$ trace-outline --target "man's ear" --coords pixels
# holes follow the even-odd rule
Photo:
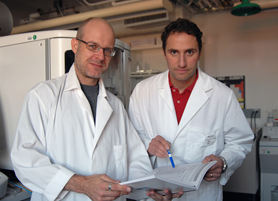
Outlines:
[[[78,40],[76,38],[72,38],[71,43],[71,47],[73,52],[76,53],[78,46]]]

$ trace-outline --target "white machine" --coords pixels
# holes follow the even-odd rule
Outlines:
[[[14,170],[10,159],[10,154],[22,104],[26,94],[33,86],[39,82],[58,77],[65,73],[65,51],[70,50],[71,48],[71,38],[76,36],[76,31],[44,31],[46,32],[27,33],[0,37],[0,118],[0,169]]]
[[[278,127],[272,127],[263,127],[263,133],[262,137],[260,141],[259,153],[260,155],[261,177],[261,201],[278,201]]]
[[[224,187],[223,185],[224,196],[224,200],[238,200],[243,201],[241,200],[257,201],[259,197],[259,188],[260,184],[259,180],[260,176],[259,155],[259,143],[262,133],[262,129],[259,129],[256,133],[256,138],[254,139],[251,152],[249,153],[243,163],[234,173],[230,178],[226,185]]]
[[[76,31],[72,30],[55,30],[51,31],[45,31],[19,34],[0,37],[0,126],[0,170],[13,170],[10,154],[23,101],[28,91],[39,82],[59,77],[68,71],[74,61],[74,55],[71,49],[71,39],[76,36]],[[107,88],[121,99],[127,108],[130,94],[129,81],[130,55],[130,47],[126,44],[116,39],[115,44],[115,48],[116,52],[107,71],[103,76],[104,83]]]

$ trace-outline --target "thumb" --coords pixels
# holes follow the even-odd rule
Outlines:
[[[206,157],[205,157],[202,162],[204,164],[209,162],[209,159]]]
[[[120,183],[120,181],[112,179],[108,176],[104,174],[104,175],[101,176],[101,177],[105,182],[114,183]]]

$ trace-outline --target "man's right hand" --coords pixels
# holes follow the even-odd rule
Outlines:
[[[130,187],[123,185],[119,185],[120,181],[114,180],[104,174],[101,174],[97,175],[87,176],[73,175],[66,185],[64,189],[64,190],[73,191],[78,193],[82,193],[86,195],[92,200],[96,201],[100,200],[104,201],[108,201],[117,199],[118,197],[122,195],[126,195],[130,193],[131,189]],[[111,191],[109,188],[110,183],[111,185]]]
[[[154,138],[153,138],[149,145],[148,152],[150,156],[154,156],[153,155],[161,158],[165,158],[169,156],[168,155],[167,150],[169,150],[171,146],[171,143],[167,141],[161,136],[158,135]]]

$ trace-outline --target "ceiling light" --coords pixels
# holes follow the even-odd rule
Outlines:
[[[242,3],[236,6],[232,9],[231,14],[235,15],[236,16],[247,16],[259,13],[261,11],[261,7],[259,5],[254,3],[250,3],[250,1],[248,0],[243,0]]]

